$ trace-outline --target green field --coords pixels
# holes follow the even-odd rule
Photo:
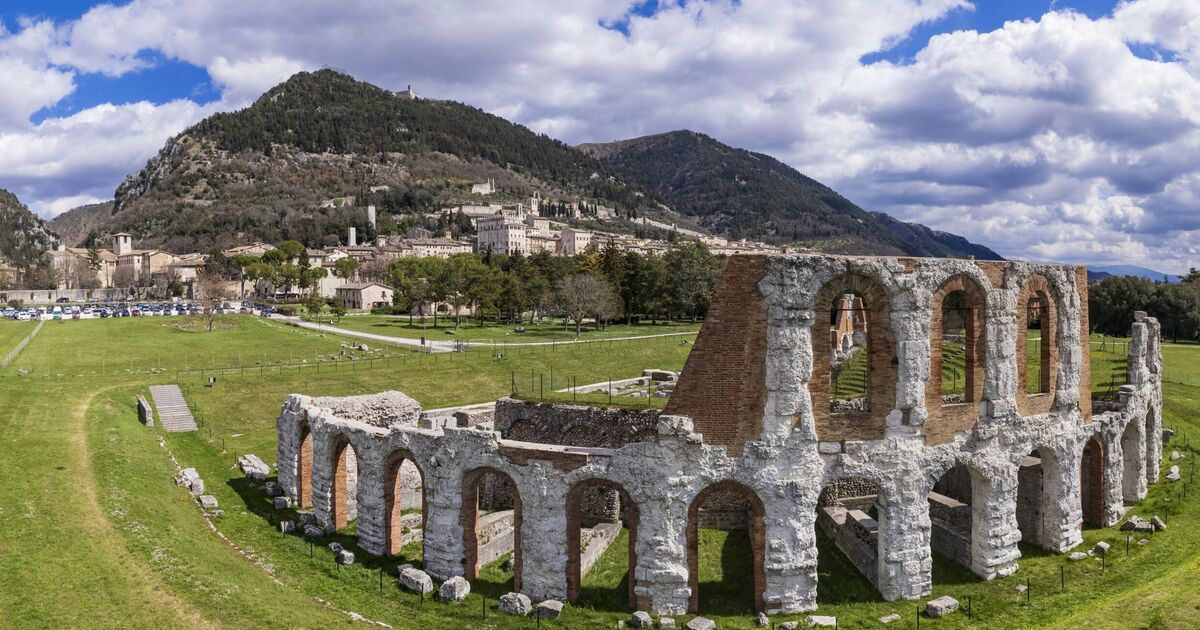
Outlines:
[[[515,343],[569,341],[576,339],[574,326],[570,324],[564,326],[561,320],[547,319],[540,323],[526,323],[518,325],[526,332],[516,332],[517,325],[501,325],[490,323],[481,326],[473,320],[464,319],[456,329],[453,319],[439,318],[435,327],[433,317],[426,318],[424,325],[418,317],[412,320],[405,316],[357,315],[342,318],[334,324],[338,328],[389,336],[413,339],[424,337],[436,341],[450,340],[487,341]],[[686,323],[669,323],[611,324],[598,329],[593,323],[587,322],[582,329],[579,339],[604,339],[625,337],[657,335],[697,331],[700,324]],[[330,321],[327,315],[323,320]]]
[[[233,464],[237,453],[253,452],[273,461],[275,418],[286,394],[342,395],[387,389],[404,390],[428,408],[484,401],[549,381],[561,389],[569,376],[581,384],[637,376],[646,367],[680,370],[691,346],[674,337],[579,346],[526,348],[498,360],[489,352],[428,355],[394,349],[349,359],[341,345],[349,340],[248,317],[230,317],[212,334],[176,318],[50,322],[12,367],[0,373],[0,428],[5,452],[0,467],[0,627],[321,627],[358,625],[337,608],[402,628],[534,628],[535,620],[482,616],[484,603],[507,591],[509,577],[495,565],[486,568],[468,601],[455,606],[425,600],[397,588],[392,568],[403,561],[419,561],[419,544],[386,561],[358,553],[359,564],[337,569],[325,547],[310,548],[300,537],[279,534],[268,500],[259,488],[244,481]],[[1181,487],[1157,483],[1137,513],[1164,515],[1171,528],[1124,556],[1124,535],[1113,528],[1086,530],[1085,541],[1108,540],[1115,546],[1103,573],[1097,560],[1074,563],[1024,547],[1019,572],[1010,578],[984,583],[959,568],[936,559],[934,593],[973,598],[974,621],[960,613],[941,620],[922,619],[922,627],[1188,628],[1200,626],[1200,529],[1191,526],[1200,514],[1200,498],[1177,496]],[[701,582],[705,613],[726,628],[751,628],[748,552],[744,534],[701,530]],[[915,628],[914,602],[883,603],[827,541],[820,541],[820,614],[838,615],[840,627],[877,627],[876,618],[894,611],[904,616],[888,628]],[[584,581],[584,599],[547,628],[610,628],[624,618],[625,538],[621,536]],[[181,382],[204,429],[193,434],[164,434],[137,425],[132,400],[152,383]],[[1200,387],[1166,385],[1165,423],[1179,431],[1171,449],[1200,440]],[[184,466],[196,466],[226,513],[213,521],[221,536],[211,531],[192,500],[170,481],[176,471],[169,452]],[[1200,346],[1163,346],[1169,375],[1200,376]],[[1092,349],[1097,383],[1125,363],[1121,353]],[[0,321],[0,339],[14,345],[33,325]],[[1028,579],[1033,593],[1028,606],[1014,588]],[[215,387],[204,386],[214,367],[222,369]],[[1060,593],[1060,569],[1066,572],[1067,589]],[[338,538],[354,550],[351,535]]]

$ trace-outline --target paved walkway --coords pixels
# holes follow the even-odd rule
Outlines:
[[[298,317],[291,317],[273,314],[271,318],[292,325],[308,329],[394,344],[426,349],[432,352],[453,352],[459,343],[476,348],[487,348],[549,346],[646,339],[681,336],[695,336],[698,331],[653,334],[649,335],[602,338],[589,338],[558,341],[526,342],[493,341],[489,340],[458,340],[450,341],[426,340],[426,344],[422,345],[419,339],[389,336],[346,329],[327,324],[320,324],[306,321]]]
[[[171,432],[188,432],[197,430],[197,425],[178,385],[151,386],[150,391],[164,430]]]

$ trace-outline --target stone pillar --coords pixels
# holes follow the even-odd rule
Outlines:
[[[521,530],[522,550],[522,577],[520,591],[535,601],[550,599],[565,600],[567,596],[567,544],[566,491],[557,484],[546,484],[537,489],[541,492],[523,486],[518,479],[517,484],[521,502],[522,516]],[[559,476],[558,471],[540,471]]]
[[[765,536],[763,555],[765,566],[765,586],[763,597],[766,610],[769,614],[791,614],[817,609],[817,556],[815,527],[817,503],[816,497],[796,484],[785,486],[784,499],[766,503]]]
[[[1124,514],[1123,475],[1122,455],[1119,437],[1104,432],[1101,437],[1105,444],[1106,457],[1104,459],[1104,467],[1102,473],[1104,482],[1103,505],[1103,520],[1102,525],[1106,527],[1116,524]]]
[[[333,440],[323,431],[313,430],[312,435],[313,451],[312,474],[312,490],[313,512],[318,524],[329,532],[333,526],[332,519],[332,487],[334,480],[333,451]]]
[[[464,532],[462,522],[462,472],[456,468],[448,471],[440,469],[434,463],[426,463],[424,485],[425,526],[423,530],[423,569],[441,582],[453,577],[464,575]]]
[[[637,565],[634,571],[637,583],[635,594],[638,610],[647,610],[660,615],[676,615],[686,613],[691,593],[688,580],[687,536],[688,504],[666,495],[657,497],[651,497],[639,502],[639,518],[636,548],[637,556]]]
[[[1161,415],[1152,403],[1147,408],[1144,420],[1145,466],[1145,476],[1147,484],[1155,484],[1159,478],[1163,447],[1162,442],[1162,434]]]
[[[1010,575],[1017,570],[1017,561],[1020,556],[1018,546],[1021,536],[1016,517],[1017,466],[1006,459],[982,471],[972,471],[972,522],[971,543],[972,551],[971,570],[985,580],[989,580]]]
[[[377,450],[364,450],[357,459],[357,533],[359,546],[368,553],[377,556],[386,554],[387,549],[386,505],[385,496],[386,456]]]
[[[876,567],[876,588],[885,600],[915,599],[930,594],[932,586],[931,526],[929,504],[921,482],[923,475],[917,471],[904,478],[915,483],[903,483],[889,492],[882,488],[878,503],[878,551]],[[897,477],[898,482],[905,480]]]
[[[1062,553],[1082,543],[1081,476],[1081,444],[1060,451],[1040,450],[1042,457],[1041,538],[1037,543],[1041,548],[1057,553]]]
[[[1141,418],[1136,415],[1129,420],[1120,442],[1122,469],[1122,492],[1123,502],[1130,504],[1135,503],[1145,497],[1147,493],[1146,468],[1146,446],[1145,425]]]
[[[298,420],[304,412],[293,404],[293,400],[290,396],[285,403],[277,420],[277,449],[276,454],[277,482],[285,495],[289,497],[294,505],[299,505],[300,500],[297,482],[299,441]]]

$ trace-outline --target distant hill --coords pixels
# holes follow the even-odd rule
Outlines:
[[[1180,283],[1182,279],[1180,276],[1169,274],[1143,267],[1132,265],[1111,265],[1107,266],[1099,266],[1089,267],[1089,279],[1094,274],[1104,274],[1107,276],[1133,276],[1147,279],[1158,282],[1165,281],[1172,284]]]
[[[4,189],[0,189],[0,261],[17,267],[24,267],[39,262],[46,251],[57,247],[58,239],[49,228],[44,221],[31,212],[14,194]]]
[[[90,235],[94,234],[99,237],[103,237],[104,226],[112,217],[113,201],[77,207],[59,215],[49,222],[50,229],[69,247],[78,247],[84,245]]]
[[[694,216],[704,228],[733,237],[758,239],[781,244],[794,243],[822,251],[838,253],[1000,259],[994,251],[963,238],[894,219],[886,214],[867,212],[832,189],[768,155],[730,147],[706,135],[690,131],[677,131],[627,140],[578,146],[582,151],[602,161],[624,180],[647,189],[678,213]]]

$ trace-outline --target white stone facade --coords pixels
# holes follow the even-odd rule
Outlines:
[[[1100,521],[1111,524],[1158,479],[1161,448],[1161,362],[1158,321],[1138,314],[1129,356],[1129,383],[1109,411],[1092,416],[1087,362],[1085,276],[1075,267],[954,260],[780,256],[758,262],[757,288],[767,315],[765,349],[755,360],[765,362],[765,406],[754,410],[753,438],[734,446],[697,433],[701,420],[667,413],[659,418],[656,439],[615,448],[587,448],[526,443],[501,439],[498,433],[470,428],[424,429],[407,422],[367,423],[353,407],[292,394],[277,419],[279,486],[299,502],[299,471],[311,468],[311,498],[318,522],[329,527],[335,444],[348,439],[357,461],[356,504],[360,547],[374,554],[386,553],[387,466],[397,452],[412,460],[422,474],[424,493],[424,570],[439,580],[468,574],[463,497],[471,472],[486,469],[509,475],[519,494],[518,589],[535,600],[568,598],[568,494],[590,479],[612,482],[624,489],[638,514],[630,539],[637,557],[630,569],[636,607],[660,614],[679,614],[695,606],[696,582],[688,567],[693,501],[715,483],[743,488],[755,498],[756,609],[771,613],[808,611],[817,608],[816,517],[821,490],[840,479],[861,478],[875,483],[878,537],[874,582],[885,600],[912,599],[928,595],[932,585],[930,493],[943,474],[959,464],[969,469],[971,481],[970,570],[989,580],[1018,570],[1018,469],[1033,450],[1042,458],[1042,526],[1033,543],[1058,553],[1079,545],[1085,512],[1081,483],[1084,447],[1095,436],[1102,445]],[[894,339],[895,397],[880,438],[856,439],[820,428],[812,403],[813,339],[825,335],[818,295],[848,273],[866,279],[885,290],[890,306],[888,320],[871,324],[889,326]],[[941,286],[955,276],[965,276],[982,290],[983,398],[974,403],[971,422],[943,440],[925,425],[942,412],[927,408],[926,385],[930,377],[931,299]],[[1044,413],[1021,415],[1028,401],[1018,400],[1018,302],[1027,281],[1035,275],[1047,280],[1057,305],[1055,387]],[[311,462],[302,462],[300,435],[312,432]],[[700,373],[689,364],[680,382]],[[707,343],[703,330],[692,355]]]

